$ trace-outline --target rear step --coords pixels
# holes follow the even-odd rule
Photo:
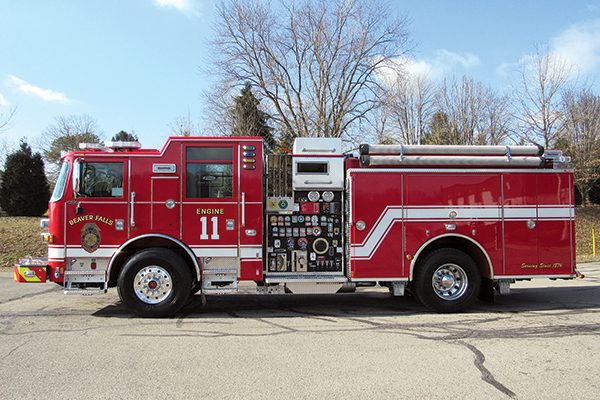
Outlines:
[[[96,271],[82,270],[66,270],[64,274],[63,293],[69,295],[77,294],[84,295],[94,295],[107,293],[108,287],[108,282],[106,282],[106,272],[101,270]]]
[[[225,294],[237,292],[238,290],[237,268],[219,268],[211,269],[209,268],[202,271],[202,293],[207,294]]]

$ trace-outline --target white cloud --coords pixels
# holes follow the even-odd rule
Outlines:
[[[477,66],[481,63],[479,57],[471,53],[465,52],[454,52],[444,49],[439,49],[434,52],[435,56],[435,61],[441,64],[442,63],[447,66],[452,67],[459,65],[465,68],[469,68]]]
[[[195,0],[154,0],[154,3],[158,6],[164,8],[173,8],[182,13],[189,14],[198,15],[196,8]]]
[[[600,67],[600,18],[579,23],[572,25],[549,40],[548,49],[549,54],[556,63],[563,64],[570,69],[571,78],[576,78],[581,75],[595,74]],[[525,54],[518,61],[503,63],[497,68],[497,72],[502,75],[509,75],[517,71],[523,66],[530,66],[535,58],[534,54]]]
[[[550,50],[552,54],[562,59],[579,72],[583,74],[587,74],[597,69],[600,65],[600,19],[597,19],[572,25],[550,41]]]
[[[402,70],[409,75],[415,77],[425,77],[434,80],[438,80],[458,69],[467,69],[475,67],[479,65],[480,61],[479,57],[474,54],[467,52],[456,52],[445,49],[439,49],[432,52],[431,57],[418,59],[405,58],[399,62],[402,64]]]
[[[26,81],[16,76],[12,75],[8,75],[8,84],[25,94],[32,95],[36,96],[41,99],[48,102],[62,103],[66,103],[70,102],[69,98],[63,93],[48,89],[43,88],[33,85]]]
[[[3,95],[4,94],[0,93],[0,107],[7,106],[9,105],[8,101],[6,99]]]

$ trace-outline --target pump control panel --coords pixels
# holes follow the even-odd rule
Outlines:
[[[342,229],[343,225],[341,205],[343,200],[341,191],[313,190],[309,191],[294,191],[293,204],[286,207],[277,207],[282,211],[276,212],[271,206],[266,220],[268,264],[266,273],[285,272],[289,273],[318,272],[343,272],[343,258]]]

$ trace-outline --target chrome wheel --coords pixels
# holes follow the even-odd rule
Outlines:
[[[134,291],[138,299],[147,304],[157,304],[165,300],[170,295],[173,290],[171,275],[166,270],[159,266],[146,266],[137,273],[133,281]]]
[[[457,264],[448,263],[442,265],[435,270],[432,277],[432,286],[436,295],[440,298],[446,300],[455,300],[461,297],[466,291],[468,287],[468,278],[466,272]]]

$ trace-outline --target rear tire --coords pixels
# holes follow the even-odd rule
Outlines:
[[[191,293],[192,277],[184,260],[177,254],[169,250],[161,248],[150,248],[134,254],[125,264],[119,275],[118,282],[118,292],[121,299],[135,314],[141,317],[171,317],[185,305]]]
[[[423,305],[432,310],[443,313],[459,312],[470,306],[477,299],[481,286],[481,274],[473,259],[460,250],[449,248],[443,248],[432,252],[417,266],[413,287],[417,298]]]

